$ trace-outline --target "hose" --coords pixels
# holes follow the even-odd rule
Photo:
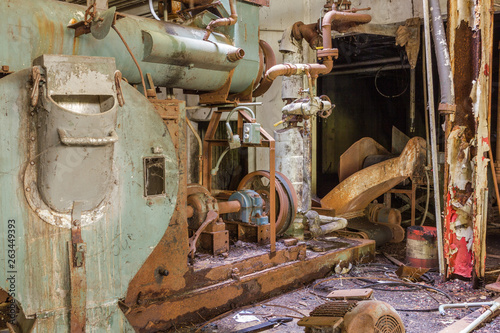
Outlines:
[[[149,5],[150,11],[153,16],[156,20],[161,21],[161,20],[156,13],[156,12],[153,5],[153,0],[149,0]]]

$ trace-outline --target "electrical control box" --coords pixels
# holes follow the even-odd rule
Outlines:
[[[260,129],[261,125],[258,123],[244,123],[243,128],[243,142],[249,144],[260,144]]]

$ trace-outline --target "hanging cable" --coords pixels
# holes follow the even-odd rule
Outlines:
[[[143,88],[144,95],[147,97],[146,91],[146,87],[144,77],[141,69],[135,57],[132,52],[121,33],[118,30],[115,25],[112,25],[112,27],[116,32],[124,44],[126,48],[131,56],[134,62],[138,69],[140,76]]]

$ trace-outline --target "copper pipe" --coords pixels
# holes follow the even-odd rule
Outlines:
[[[235,62],[244,58],[245,54],[244,50],[240,48],[237,49],[227,54],[227,57],[228,61],[233,62]]]
[[[218,206],[219,210],[218,213],[221,214],[235,213],[240,211],[241,209],[241,205],[239,201],[235,200],[234,201],[220,202],[219,201]],[[191,205],[187,205],[186,214],[187,218],[190,218],[194,216],[194,210],[195,210]]]
[[[293,75],[309,73],[312,78],[316,78],[319,74],[327,74],[332,70],[333,66],[333,60],[331,57],[327,57],[323,60],[323,64],[279,64],[274,66],[267,71],[265,75],[264,84],[269,84],[273,82],[278,76],[289,76]]]
[[[239,201],[235,200],[233,201],[219,202],[218,204],[219,210],[219,214],[235,213],[240,211],[241,209],[241,205]]]
[[[320,43],[321,39],[318,29],[318,23],[309,24],[305,24],[300,21],[293,24],[292,31],[293,38],[300,42],[303,39],[305,39],[309,45],[311,49],[316,50]]]
[[[268,70],[276,65],[276,58],[271,46],[266,42],[260,39],[259,46],[263,53],[266,69]],[[263,95],[270,87],[273,81],[267,81],[264,73],[264,77],[260,81],[257,88],[256,87],[251,96],[256,97]]]
[[[230,0],[230,10],[231,14],[229,18],[220,18],[212,21],[208,24],[206,28],[206,32],[204,37],[203,40],[207,41],[209,37],[214,28],[220,26],[230,26],[236,24],[238,17],[235,7],[234,2],[236,0]]]
[[[363,24],[371,22],[371,16],[368,14],[360,14],[351,12],[347,12],[337,11],[335,5],[333,5],[331,10],[324,15],[322,22],[323,46],[323,50],[318,51],[318,57],[326,56],[330,55],[329,53],[332,49],[332,43],[331,36],[332,24],[348,23]]]

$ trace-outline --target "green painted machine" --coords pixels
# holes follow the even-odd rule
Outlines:
[[[307,255],[305,243],[276,244],[276,236],[286,230],[295,216],[297,201],[293,187],[286,177],[274,170],[274,139],[241,108],[227,108],[228,104],[250,101],[270,88],[263,75],[275,62],[269,45],[258,39],[259,5],[266,4],[264,0],[193,1],[195,8],[181,6],[176,14],[184,16],[181,24],[119,14],[114,8],[85,7],[54,0],[0,0],[0,187],[0,315],[0,325],[19,332],[156,332],[212,317],[240,304],[261,300],[325,275],[339,261],[370,260],[375,245],[371,240],[346,241],[344,248],[317,255]],[[229,146],[228,141],[214,138],[221,113],[238,110],[237,148],[269,147],[272,170],[245,177],[236,191],[229,193],[211,193],[212,146]],[[173,98],[157,99],[157,87],[182,88],[186,94],[197,94],[202,105],[217,106],[204,139],[203,184],[187,184],[187,122],[185,102]],[[259,248],[249,254],[231,254],[228,241],[232,236],[259,244]],[[198,246],[211,253],[211,260],[196,255]],[[254,181],[267,176],[268,185]]]

